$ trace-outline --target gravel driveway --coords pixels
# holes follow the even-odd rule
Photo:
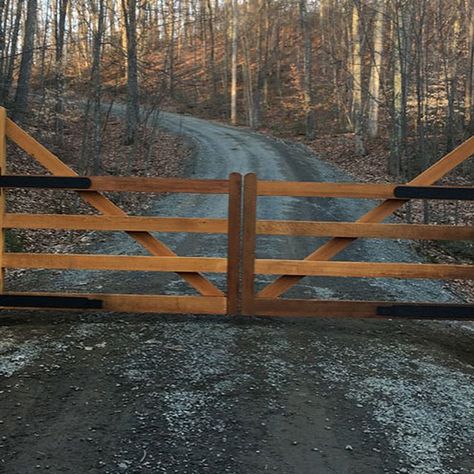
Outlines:
[[[214,316],[75,315],[5,313],[0,331],[0,472],[10,473],[49,472],[218,473],[397,473],[474,473],[474,369],[473,333],[469,325],[428,322],[309,319],[295,320],[256,318],[231,320]],[[162,112],[161,125],[194,141],[196,152],[188,167],[188,177],[225,178],[231,172],[257,172],[261,179],[348,181],[348,176],[321,161],[300,145],[286,143],[252,132],[194,118]],[[192,292],[187,285],[172,275],[87,272],[35,272],[18,289],[96,291],[152,293]],[[444,301],[456,300],[439,282],[308,278],[287,294],[307,297]],[[367,201],[289,198],[261,198],[258,207],[259,217],[326,220],[353,220],[374,205]],[[225,217],[227,199],[217,196],[168,195],[156,200],[153,215]],[[352,245],[340,258],[380,261],[413,261],[418,258],[406,243],[369,240]],[[324,241],[316,238],[259,237],[257,256],[301,258]],[[225,240],[222,236],[184,235],[161,236],[179,255],[225,255]],[[101,253],[139,254],[142,250],[124,234],[111,234],[94,249]],[[222,279],[214,277],[216,284],[223,286]],[[261,278],[258,282],[260,287],[269,279]]]

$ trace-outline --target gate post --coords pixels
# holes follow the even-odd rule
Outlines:
[[[229,178],[228,211],[228,222],[227,237],[228,241],[227,260],[227,315],[235,315],[239,313],[240,273],[241,251],[241,236],[242,192],[242,177],[240,173],[230,173]]]
[[[4,218],[6,202],[6,189],[1,187],[0,192],[0,293],[4,293],[4,277],[5,273],[3,263],[3,259],[5,243],[5,239]],[[6,174],[6,159],[7,151],[6,128],[6,121],[7,113],[5,107],[0,107],[0,175]]]
[[[255,272],[256,227],[257,183],[257,177],[255,173],[245,174],[244,180],[243,211],[243,223],[242,268],[242,314],[247,315],[254,315],[255,291],[254,286]]]

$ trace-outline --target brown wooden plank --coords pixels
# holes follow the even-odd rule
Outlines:
[[[6,132],[8,137],[27,153],[33,157],[44,167],[54,175],[65,176],[79,176],[75,172],[57,157],[7,117],[6,126]],[[94,191],[80,191],[78,192],[82,199],[103,214],[112,216],[127,217],[126,213],[107,198],[99,193]],[[176,254],[163,243],[147,232],[128,232],[128,234],[152,254],[159,256],[175,256]],[[224,296],[224,293],[203,276],[195,273],[179,273],[181,277],[200,293],[205,296]]]
[[[270,181],[269,181],[259,180],[257,184],[257,196],[283,196],[306,197],[352,198],[373,199],[386,199],[393,198],[393,191],[397,184],[380,184],[358,183],[311,182]]]
[[[467,140],[413,180],[408,183],[410,185],[430,185],[434,184],[464,161],[471,157],[474,153],[474,136]],[[337,237],[324,244],[306,257],[306,260],[315,261],[322,261],[329,260],[334,257],[356,240],[355,238],[343,238]],[[376,223],[381,222],[404,204],[407,200],[389,199],[378,205],[356,221],[359,223]],[[276,298],[293,286],[302,278],[298,276],[281,276],[258,293],[258,297],[271,297]]]
[[[257,234],[276,235],[309,236],[332,237],[382,238],[430,240],[474,240],[474,227],[468,226],[427,225],[407,224],[381,224],[337,222],[328,222],[267,220],[258,220],[256,224]]]
[[[396,189],[405,189],[408,193],[412,187],[413,191],[428,188],[431,194],[429,194],[435,196],[437,191],[441,194],[450,190],[471,190],[472,188],[467,186],[461,187],[434,186],[422,187],[414,185],[411,183],[407,185],[393,184],[353,183],[327,182],[302,182],[280,181],[269,181],[259,180],[257,186],[257,195],[262,196],[282,196],[305,197],[338,198],[365,199],[393,199],[397,197],[407,199],[403,196],[396,196]],[[422,196],[417,199],[424,199]]]
[[[377,278],[406,278],[449,279],[474,279],[474,265],[436,264],[387,263],[371,262],[331,261],[285,260],[256,259],[255,264],[255,273],[259,274],[309,276],[350,277]]]
[[[222,315],[226,313],[226,297],[220,297],[185,296],[163,295],[119,294],[105,294],[97,293],[93,294],[75,293],[15,293],[15,295],[52,296],[83,297],[103,300],[103,310],[93,309],[89,310],[95,312],[102,311],[132,313],[172,313],[181,314],[185,313],[198,314],[218,314]],[[74,309],[67,309],[71,311],[79,311]],[[81,313],[86,310],[80,309]],[[40,308],[42,311],[46,308]]]
[[[254,308],[253,304],[255,295],[254,281],[255,275],[254,273],[255,263],[256,229],[256,206],[257,196],[256,192],[257,180],[255,173],[246,174],[244,179],[243,210],[242,264],[242,314],[249,315],[253,314]]]
[[[241,247],[241,194],[242,178],[239,173],[232,173],[229,177],[229,191],[228,214],[228,246],[227,257],[228,261],[227,280],[227,315],[236,315],[239,311],[240,275]]]
[[[33,268],[56,269],[74,269],[107,270],[144,271],[179,272],[215,272],[222,273],[227,271],[227,260],[223,258],[199,257],[179,257],[139,256],[75,254],[52,254],[30,253],[4,253],[4,263],[6,268],[22,268],[29,269]]]
[[[257,297],[255,300],[255,315],[268,316],[297,317],[327,317],[350,318],[381,318],[376,314],[377,302],[356,301],[342,301],[320,300],[294,299],[287,299],[261,298]]]
[[[155,232],[176,232],[199,233],[210,233],[223,234],[227,233],[227,219],[197,218],[151,217],[131,216],[123,217],[99,215],[100,216],[83,215],[49,214],[5,214],[4,228],[41,229],[93,230],[98,231],[132,231]]]
[[[163,192],[187,193],[210,194],[227,194],[229,189],[228,180],[198,179],[164,178],[148,177],[99,176],[90,176],[91,182],[91,186],[90,190],[100,191],[131,192],[164,193]]]
[[[381,316],[377,314],[378,308],[393,306],[395,302],[382,301],[324,300],[291,299],[256,298],[255,303],[255,315],[268,316],[293,317],[317,317],[340,318],[363,318],[392,319],[386,316]],[[455,320],[456,318],[437,316],[438,311],[433,311],[434,315],[430,318],[423,317],[423,319],[436,319]],[[423,306],[430,306],[434,309],[439,308],[439,304],[431,303],[422,303]],[[445,314],[449,313],[448,307]],[[412,319],[418,319],[415,315]],[[413,302],[408,305],[415,305]]]
[[[4,226],[6,207],[6,189],[0,189],[0,293],[4,293],[5,280],[4,275],[5,277],[3,258],[5,247],[5,231]],[[7,113],[5,107],[0,107],[0,175],[7,174],[7,158],[6,127]]]
[[[2,188],[28,188],[57,189],[118,192],[131,192],[164,193],[168,192],[181,193],[216,194],[228,194],[228,180],[196,179],[141,177],[109,176],[90,176],[86,177],[66,176],[63,177],[59,176],[54,177],[29,175],[30,176],[16,175],[10,175],[0,183]],[[75,180],[90,181],[89,187],[86,187],[83,182],[79,183],[68,182]],[[8,182],[4,183],[2,182],[8,178]],[[63,184],[57,180],[64,180]]]

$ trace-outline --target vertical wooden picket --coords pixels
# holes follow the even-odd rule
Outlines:
[[[4,293],[4,278],[5,274],[3,262],[3,257],[5,249],[5,238],[4,219],[6,203],[6,189],[0,188],[0,293]],[[7,114],[5,108],[0,107],[0,175],[6,174],[6,156],[7,152],[6,141],[6,118]]]
[[[228,249],[227,290],[227,315],[237,315],[239,311],[240,281],[241,240],[241,217],[242,211],[241,207],[242,191],[242,176],[238,173],[231,173],[229,177],[228,221]]]
[[[251,173],[244,176],[243,217],[242,272],[242,314],[247,315],[254,315],[255,295],[254,283],[255,273],[256,226],[257,183],[257,179],[256,174]]]

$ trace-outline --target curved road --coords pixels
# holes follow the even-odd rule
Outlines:
[[[0,330],[0,473],[52,472],[217,473],[397,473],[465,473],[474,471],[474,381],[472,335],[468,327],[433,323],[383,321],[242,319],[231,321],[223,317],[111,315],[85,316],[9,314]],[[336,181],[349,180],[343,173],[317,159],[307,149],[258,134],[190,117],[163,112],[160,123],[170,131],[187,136],[197,147],[186,174],[193,177],[224,178],[232,171],[255,172],[263,179]],[[349,279],[306,279],[289,294],[307,297],[447,301],[454,298],[440,283]],[[117,273],[115,278],[96,272],[57,274],[36,271],[23,288],[47,289],[60,288],[153,293],[159,287],[165,292],[190,291],[177,277],[148,274],[139,277]],[[259,200],[259,216],[269,218],[352,220],[370,208],[373,203],[327,199],[268,198]],[[216,196],[169,195],[156,200],[154,215],[226,216],[226,200]],[[408,245],[401,242],[368,241],[351,246],[340,258],[388,261],[412,261],[417,258]],[[264,238],[258,240],[258,256],[301,258],[322,243],[319,239]],[[218,236],[164,235],[163,239],[181,255],[214,255],[225,252],[225,241]],[[114,234],[96,250],[111,253],[137,253],[141,251],[129,238]]]

